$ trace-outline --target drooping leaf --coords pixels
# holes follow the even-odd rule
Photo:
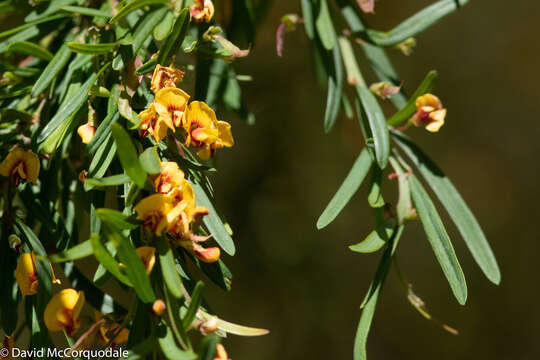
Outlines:
[[[46,49],[37,44],[27,41],[18,41],[16,42],[12,42],[8,47],[8,52],[14,52],[36,57],[44,60],[49,61],[53,58],[53,54]]]
[[[226,253],[232,256],[235,252],[235,246],[233,241],[212,203],[205,191],[199,183],[192,183],[198,205],[204,206],[209,210],[209,214],[203,218],[204,223],[215,240]]]
[[[343,83],[343,65],[341,59],[341,54],[339,46],[334,46],[332,51],[333,67],[330,71],[330,75],[328,79],[328,90],[327,101],[324,120],[324,129],[327,134],[330,131],[334,125],[337,119],[341,102]]]
[[[67,47],[64,43],[45,68],[35,83],[32,89],[32,96],[36,97],[45,90],[53,80],[60,72],[65,67],[71,56],[71,53]]]
[[[467,289],[465,279],[463,273],[448,235],[434,205],[430,199],[426,191],[414,175],[411,174],[409,180],[412,198],[428,239],[457,300],[461,305],[465,304],[467,296]]]
[[[304,22],[305,32],[309,39],[313,40],[315,32],[314,13],[313,8],[313,4],[311,0],[301,0],[302,14]]]
[[[120,174],[118,175],[114,175],[106,177],[98,178],[86,178],[85,183],[89,188],[98,187],[102,187],[115,186],[122,185],[131,181],[131,179],[128,175],[124,174]]]
[[[123,168],[126,173],[139,187],[143,188],[147,178],[147,174],[140,164],[135,147],[129,135],[119,123],[111,123],[111,131],[117,145],[118,149],[122,149],[118,153],[119,158]]]
[[[332,50],[334,46],[335,42],[335,30],[331,19],[329,10],[327,0],[319,0],[319,11],[316,18],[315,22],[315,26],[321,42],[326,50]]]
[[[338,190],[317,221],[317,228],[322,229],[332,222],[347,204],[353,196],[358,190],[368,172],[371,167],[372,159],[366,148],[364,148],[353,165],[347,176]]]
[[[161,238],[158,242],[158,246],[159,262],[163,279],[171,295],[178,299],[181,299],[183,295],[182,286],[182,282],[180,277],[177,271],[173,253],[169,245],[167,240],[165,238]]]
[[[59,263],[65,262],[72,261],[84,258],[89,256],[93,254],[93,249],[90,240],[85,241],[59,253],[50,255],[48,258],[50,262]]]
[[[157,64],[165,66],[169,66],[168,62],[171,56],[175,54],[181,45],[186,35],[187,31],[189,27],[190,20],[190,16],[189,9],[185,8],[178,16],[171,32],[163,42],[160,48],[157,58]]]
[[[160,160],[156,147],[149,147],[143,151],[139,157],[140,162],[143,169],[149,174],[159,174],[161,169]]]
[[[133,287],[133,285],[129,278],[123,273],[119,264],[114,258],[108,251],[101,242],[99,235],[93,233],[90,237],[90,241],[92,245],[94,255],[99,263],[110,273],[114,276],[121,282],[128,286]]]
[[[191,294],[191,299],[187,310],[183,318],[183,325],[186,332],[190,326],[195,318],[200,306],[202,302],[202,289],[205,285],[200,281],[198,281],[195,286]]]
[[[119,9],[118,11],[109,21],[110,24],[113,24],[117,22],[121,19],[125,17],[132,12],[143,7],[153,5],[168,5],[170,1],[166,0],[136,0],[129,2]]]
[[[115,229],[119,231],[126,230],[133,230],[139,228],[140,224],[136,221],[135,221],[127,215],[122,212],[116,210],[105,208],[101,208],[96,210],[96,214],[101,221],[108,224]]]
[[[394,138],[397,143],[415,164],[425,179],[439,199],[456,225],[475,260],[489,280],[496,284],[500,284],[501,274],[496,259],[490,246],[476,218],[448,177],[442,171],[422,150],[403,135],[394,132]]]

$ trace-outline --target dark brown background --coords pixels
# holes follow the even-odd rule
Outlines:
[[[417,38],[419,46],[411,57],[389,51],[407,88],[414,88],[431,68],[441,73],[435,89],[448,109],[447,123],[436,136],[415,128],[409,134],[431,154],[454,181],[480,221],[494,249],[502,271],[502,286],[491,285],[482,275],[450,221],[448,226],[468,282],[469,298],[465,308],[456,303],[418,222],[407,228],[399,248],[400,265],[434,315],[460,330],[460,336],[451,336],[421,317],[408,303],[394,273],[390,273],[376,313],[368,345],[370,359],[536,359],[540,354],[540,314],[538,308],[538,192],[538,107],[538,27],[540,2],[473,1]],[[250,57],[237,62],[238,73],[253,75],[255,81],[246,85],[248,106],[257,114],[257,125],[250,127],[232,118],[236,146],[219,157],[219,176],[215,177],[218,200],[234,228],[239,253],[233,258],[225,257],[235,276],[231,294],[206,288],[216,310],[227,320],[271,329],[271,335],[259,338],[231,337],[226,343],[232,359],[351,359],[354,335],[360,311],[359,304],[373,275],[380,254],[361,255],[350,252],[346,246],[361,240],[374,226],[363,190],[328,229],[316,231],[315,221],[343,179],[362,145],[357,121],[341,117],[331,134],[323,135],[322,125],[326,92],[316,85],[308,44],[302,27],[286,36],[284,58],[275,56],[275,30],[282,13],[300,12],[299,1],[274,1]],[[376,14],[367,17],[371,26],[387,30],[431,1],[401,1],[381,0],[376,3]],[[395,183],[387,182],[384,188],[391,193]]]

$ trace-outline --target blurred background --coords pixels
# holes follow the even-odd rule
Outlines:
[[[389,51],[406,89],[413,90],[431,68],[440,71],[435,91],[448,110],[447,123],[437,135],[415,128],[407,131],[449,175],[481,223],[497,257],[503,274],[500,287],[492,285],[476,266],[457,230],[439,206],[468,281],[469,299],[464,308],[455,301],[418,221],[407,227],[397,252],[403,272],[433,315],[459,330],[460,336],[453,336],[420,316],[408,302],[394,272],[390,272],[376,312],[368,344],[368,356],[372,359],[537,359],[540,354],[540,325],[538,265],[538,203],[540,196],[536,189],[540,170],[534,155],[540,151],[538,118],[540,45],[537,39],[540,2],[474,1],[417,37],[418,46],[409,58],[394,50]],[[244,84],[248,105],[258,118],[255,127],[247,125],[229,115],[236,141],[235,151],[223,151],[219,158],[219,174],[214,180],[218,201],[233,227],[238,250],[236,257],[223,257],[234,274],[233,289],[227,294],[210,285],[205,289],[215,309],[224,319],[247,325],[268,328],[271,334],[257,338],[230,337],[225,343],[232,359],[351,359],[354,335],[360,313],[359,305],[371,281],[381,253],[363,255],[350,252],[346,246],[359,242],[373,229],[373,221],[365,196],[365,186],[332,224],[322,231],[316,231],[316,220],[345,177],[363,144],[357,121],[341,116],[331,134],[323,134],[323,117],[327,91],[316,84],[310,48],[302,26],[294,33],[286,33],[283,59],[275,55],[275,31],[283,13],[300,13],[300,1],[273,1],[249,57],[236,61],[237,73],[253,75],[254,82]],[[376,14],[365,17],[372,28],[389,29],[432,1],[403,1],[377,0]],[[395,183],[388,180],[384,185],[386,193],[394,194]],[[374,79],[364,65],[367,79]]]

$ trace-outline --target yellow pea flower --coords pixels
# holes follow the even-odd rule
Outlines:
[[[164,121],[171,122],[176,127],[183,126],[187,106],[190,96],[181,89],[173,87],[166,87],[156,92],[155,102],[160,105],[156,105],[156,109],[160,116]]]
[[[80,326],[80,322],[79,315],[84,305],[85,299],[84,292],[71,289],[65,289],[54,295],[45,308],[44,317],[45,324],[50,331],[60,331],[64,330],[70,337],[77,331]]]
[[[218,121],[215,112],[206,103],[198,101],[193,101],[189,106],[189,110],[187,115],[186,130],[187,134],[186,139],[186,145],[202,148],[198,153],[201,158],[205,160],[214,155],[216,149],[226,147],[230,147],[234,145],[234,141],[232,136],[230,124],[224,121]]]
[[[152,232],[159,236],[170,226],[171,222],[175,220],[176,214],[172,213],[173,208],[172,199],[166,195],[162,194],[153,194],[141,200],[134,208],[137,213],[139,218],[143,221],[143,228],[148,231]]]
[[[96,131],[96,129],[94,125],[89,123],[86,123],[86,124],[79,126],[77,132],[78,134],[81,138],[83,143],[88,145],[91,141]]]
[[[416,126],[425,126],[426,130],[432,132],[436,132],[443,126],[447,111],[446,109],[442,107],[442,104],[438,97],[431,94],[426,94],[417,98],[416,101],[417,112],[411,117],[410,122]]]
[[[149,134],[154,137],[155,141],[158,142],[162,140],[167,134],[168,127],[169,128],[174,131],[175,129],[172,122],[170,118],[160,116],[157,109],[162,107],[157,104],[153,102],[147,109],[143,111],[138,115],[141,120],[139,127],[139,133],[142,138]]]
[[[155,190],[160,193],[167,194],[174,188],[182,185],[184,180],[184,172],[178,167],[177,163],[173,162],[161,162],[161,170],[159,174],[154,181]]]
[[[20,290],[23,296],[32,295],[36,294],[38,290],[38,285],[37,268],[36,261],[34,253],[23,253],[20,257],[17,264],[16,271],[16,280],[18,284]]]
[[[171,64],[171,67],[165,67],[158,64],[155,69],[152,77],[151,84],[151,90],[155,93],[164,88],[171,87],[173,88],[176,87],[177,83],[181,81],[185,73],[182,70],[176,69]]]
[[[205,22],[210,22],[214,15],[215,10],[213,4],[211,0],[195,0],[195,2],[190,9],[190,13],[193,19],[194,19],[198,22],[207,21]]]
[[[25,151],[18,147],[11,151],[8,155],[0,164],[0,174],[6,177],[11,176],[16,186],[19,185],[22,180],[26,180],[31,182],[36,183],[40,168],[40,162],[38,156],[30,150]]]
[[[156,250],[154,247],[144,246],[136,248],[136,252],[139,257],[144,265],[147,274],[149,275],[151,272],[155,264],[156,260],[155,252]]]
[[[219,247],[212,247],[206,248],[199,244],[198,242],[190,240],[182,239],[174,243],[175,246],[181,246],[185,249],[191,253],[197,258],[202,261],[206,263],[211,263],[215,262],[219,260],[221,251]]]
[[[217,344],[216,347],[216,355],[213,360],[230,360],[232,359],[228,358],[228,355],[223,345],[221,344]]]

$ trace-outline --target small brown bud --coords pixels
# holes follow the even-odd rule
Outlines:
[[[166,310],[166,306],[163,300],[159,299],[153,303],[152,308],[153,313],[157,316],[161,316],[165,311]]]

